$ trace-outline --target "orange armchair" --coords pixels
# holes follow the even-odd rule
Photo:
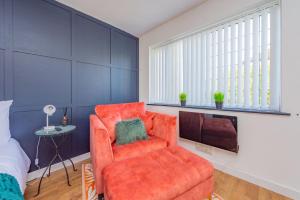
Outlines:
[[[95,109],[96,114],[90,115],[90,146],[91,158],[93,166],[93,170],[96,182],[96,189],[98,194],[103,193],[103,183],[102,170],[108,165],[113,162],[144,155],[149,152],[176,145],[177,138],[176,131],[176,116],[169,115],[146,111],[143,101],[136,103],[117,104],[103,105],[97,105]],[[140,118],[144,123],[149,139],[124,145],[115,145],[115,126],[118,121],[123,120],[130,119],[133,118]]]

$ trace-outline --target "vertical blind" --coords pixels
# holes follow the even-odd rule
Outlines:
[[[150,48],[149,98],[150,103],[178,104],[180,91],[188,94],[187,105],[208,106],[213,106],[214,102],[213,95],[216,91],[220,91],[224,93],[224,106],[230,108],[260,109],[263,110],[280,110],[280,6],[276,3],[259,8],[252,12],[229,19],[219,25],[213,26],[204,30],[185,36],[162,45]]]

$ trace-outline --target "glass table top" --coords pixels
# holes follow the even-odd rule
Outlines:
[[[40,136],[52,136],[64,134],[70,133],[77,128],[75,127],[77,126],[72,125],[68,125],[66,126],[55,126],[56,129],[54,130],[45,130],[44,128],[39,130],[34,133],[35,135]]]

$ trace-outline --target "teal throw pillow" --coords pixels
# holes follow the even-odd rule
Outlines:
[[[116,125],[116,144],[119,145],[131,143],[140,140],[144,140],[148,139],[148,136],[146,132],[145,127],[143,123],[140,119],[136,118],[138,119],[132,119],[118,122]]]

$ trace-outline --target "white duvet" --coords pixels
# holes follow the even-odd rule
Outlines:
[[[30,165],[30,160],[19,144],[15,139],[11,138],[8,143],[0,146],[0,173],[6,173],[15,177],[19,184],[19,185],[22,192],[23,194],[26,186],[26,184],[27,178]]]

